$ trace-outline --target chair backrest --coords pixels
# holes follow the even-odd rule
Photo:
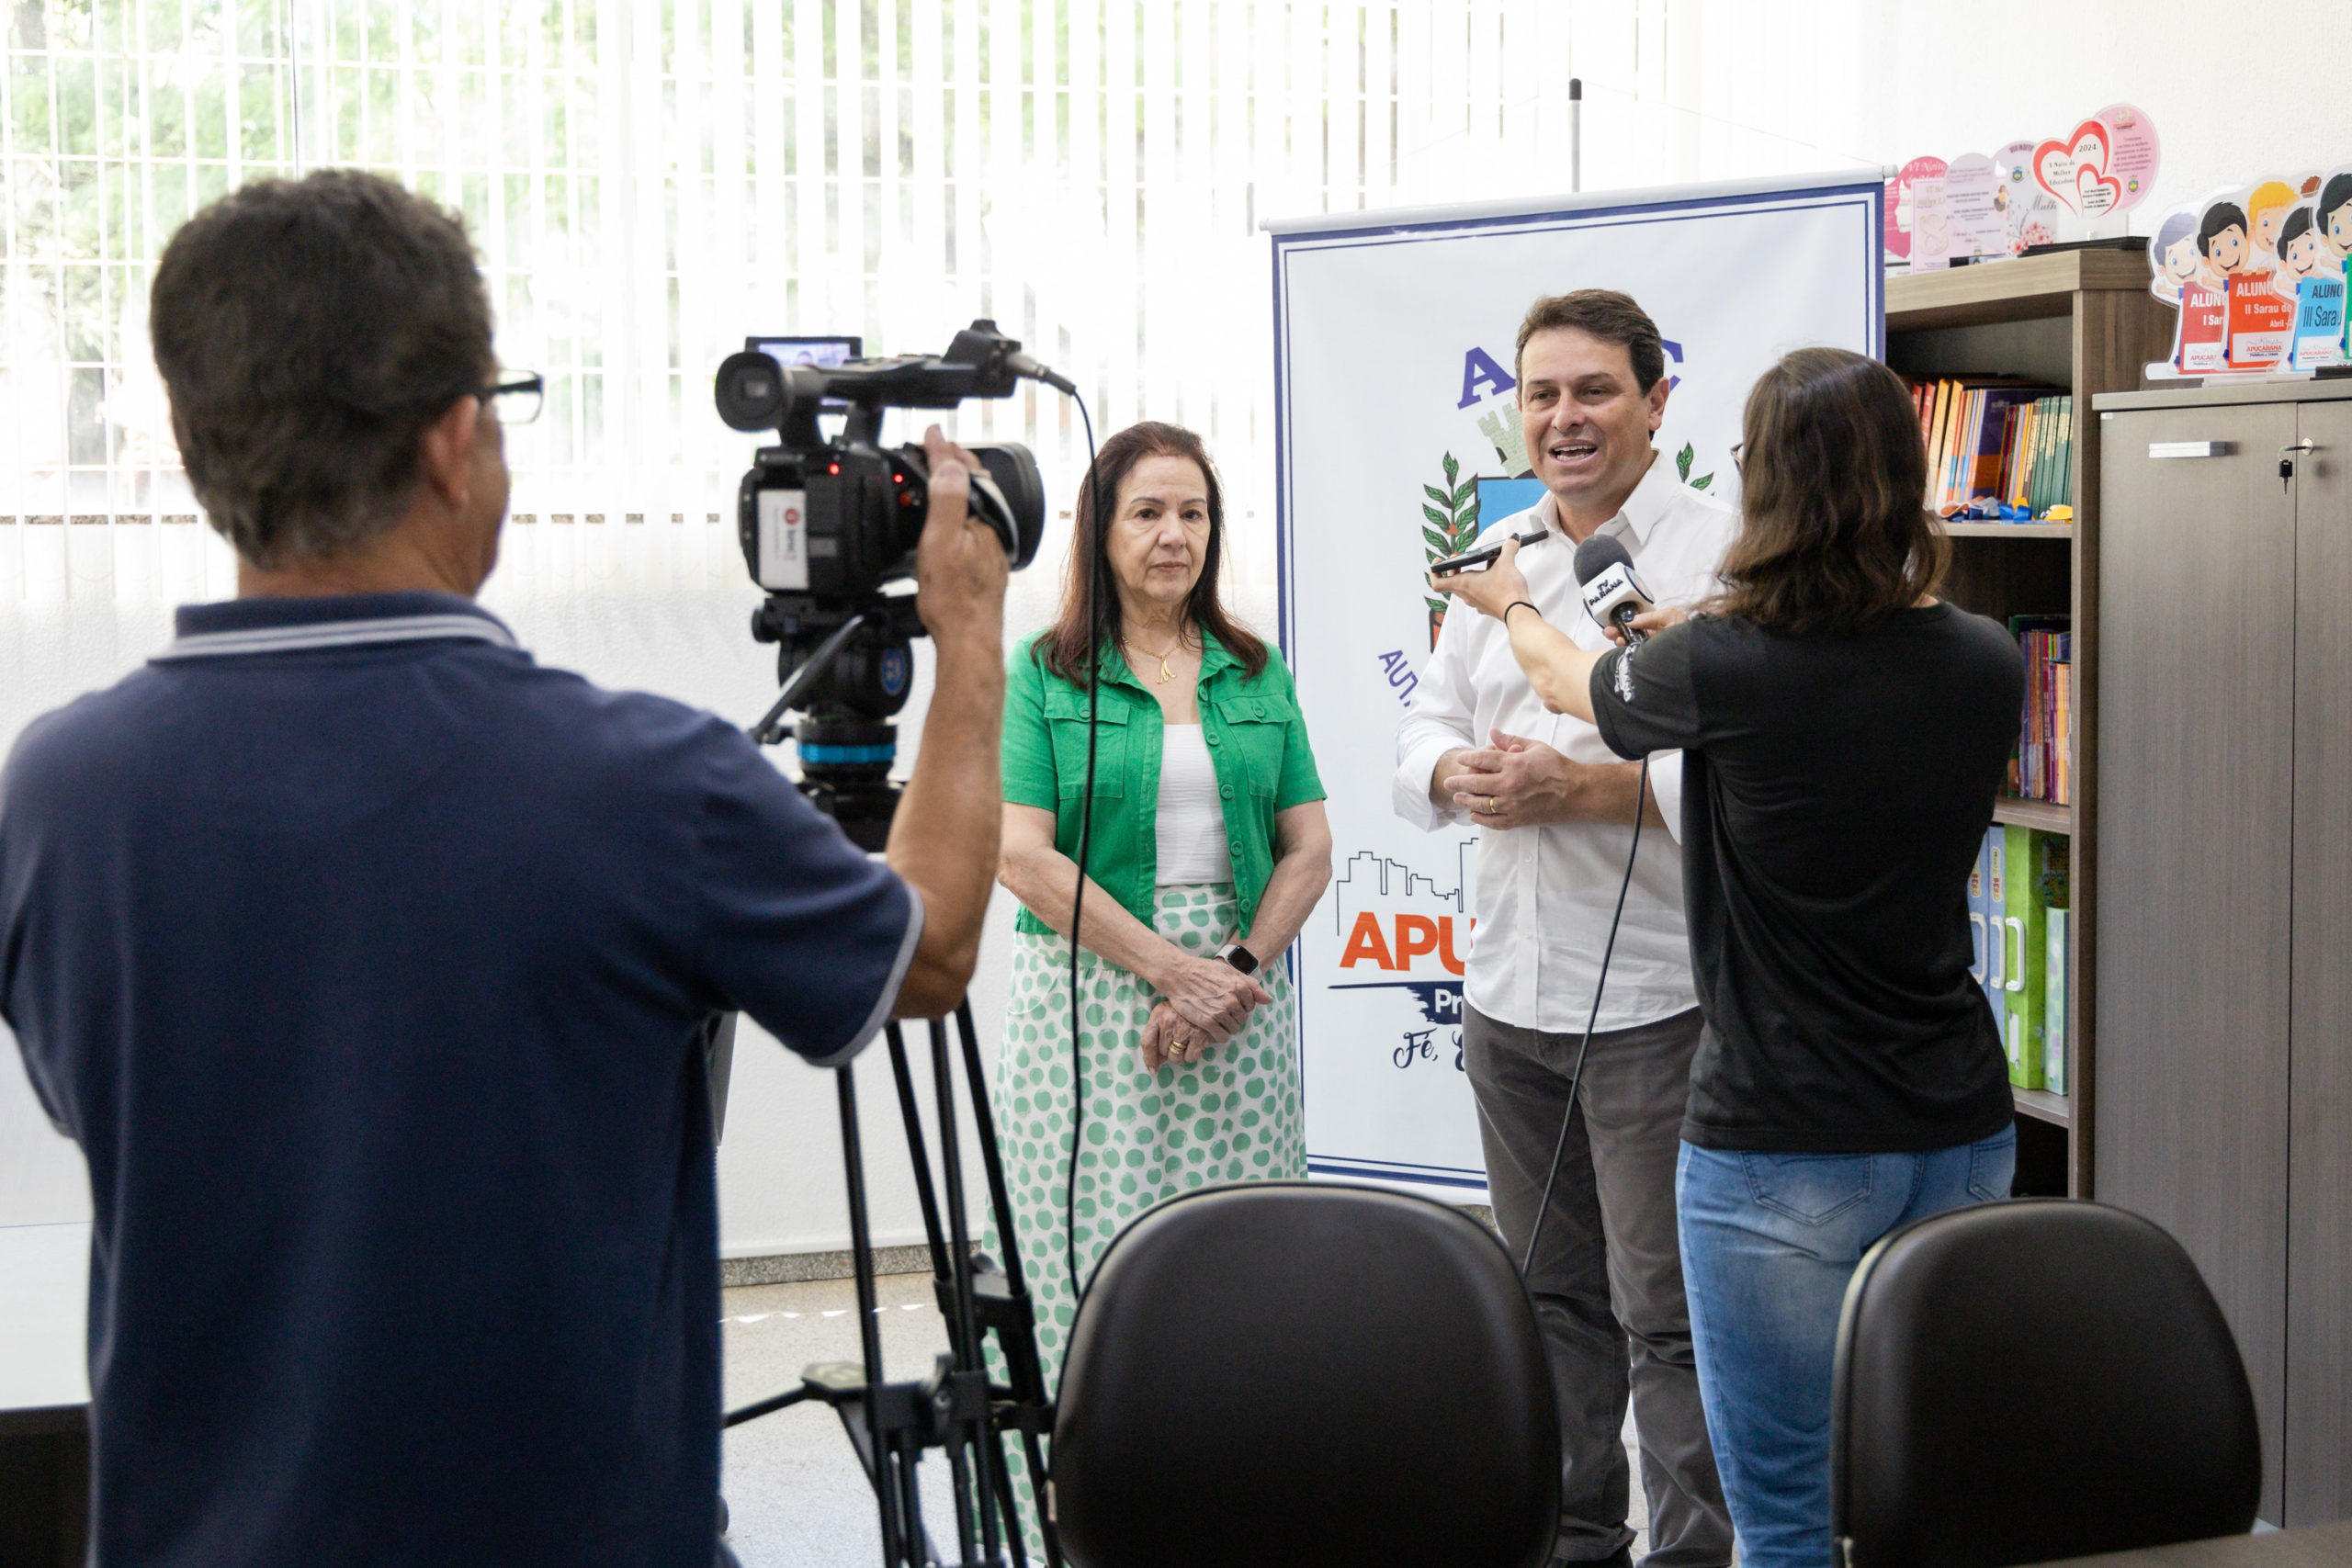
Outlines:
[[[2169,1235],[2145,1219],[2110,1207],[2060,1200],[2024,1200],[1945,1212],[1885,1236],[1860,1262],[1845,1299],[1836,1351],[1832,1413],[1832,1525],[1848,1568],[1992,1568],[2245,1532],[2256,1518],[2262,1460],[2251,1391],[2232,1335],[2193,1262]]]
[[[1508,1255],[1489,1234],[1454,1209],[1385,1190],[1286,1181],[1207,1189],[1149,1211],[1113,1242],[1081,1302],[1064,1365],[1051,1457],[1056,1515],[1066,1556],[1080,1568],[1538,1568],[1557,1531],[1559,1460],[1550,1378],[1531,1303]]]

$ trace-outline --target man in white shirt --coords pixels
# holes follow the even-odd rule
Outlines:
[[[1481,828],[1474,938],[1465,983],[1464,1059],[1477,1100],[1495,1219],[1515,1257],[1522,1256],[1559,1146],[1559,1171],[1528,1280],[1546,1340],[1560,1412],[1564,1475],[1558,1562],[1630,1563],[1629,1463],[1620,1438],[1630,1395],[1636,1416],[1654,1568],[1720,1568],[1731,1561],[1732,1535],[1701,1405],[1677,1240],[1674,1177],[1691,1062],[1702,1024],[1690,972],[1679,847],[1680,755],[1652,758],[1640,837],[1596,1019],[1593,997],[1633,840],[1640,766],[1619,761],[1589,723],[1544,711],[1513,657],[1500,622],[1459,609],[1447,616],[1398,737],[1396,810],[1425,829],[1469,820]],[[1690,604],[1709,597],[1738,520],[1732,507],[1684,486],[1651,446],[1669,394],[1658,330],[1635,301],[1621,292],[1588,290],[1537,300],[1519,333],[1517,392],[1527,454],[1548,495],[1533,508],[1489,525],[1482,545],[1544,525],[1553,537],[1519,557],[1536,610],[1586,648],[1608,646],[1582,605],[1572,561],[1577,545],[1599,533],[1620,540],[1660,604]],[[1594,1030],[1565,1145],[1558,1143],[1577,1050],[1589,1017]]]

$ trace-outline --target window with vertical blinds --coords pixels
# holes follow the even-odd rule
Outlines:
[[[511,441],[517,521],[678,521],[726,514],[750,445],[711,412],[708,374],[747,334],[858,333],[871,353],[935,352],[966,320],[987,314],[1083,387],[1102,434],[1146,416],[1200,429],[1229,477],[1247,545],[1272,483],[1270,308],[1261,218],[1565,189],[1566,79],[1573,63],[1596,95],[1640,104],[1666,91],[1670,0],[11,0],[0,140],[6,186],[0,300],[0,519],[178,520],[193,513],[146,344],[144,301],[154,257],[189,212],[242,181],[338,164],[379,168],[464,211],[494,295],[502,359],[548,377],[547,412]],[[961,434],[1031,442],[1063,507],[1084,459],[1075,412],[1043,389],[961,414]],[[1672,135],[1590,140],[1587,184],[1655,180]]]

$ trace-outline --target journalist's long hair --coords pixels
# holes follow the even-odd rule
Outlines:
[[[1950,544],[1939,520],[1924,509],[1926,457],[1917,409],[1901,379],[1883,363],[1845,350],[1815,346],[1788,354],[1759,378],[1746,402],[1742,454],[1742,528],[1720,568],[1725,589],[1707,608],[1781,634],[1853,633],[1869,629],[1933,591],[1949,562]]]
[[[1136,466],[1148,456],[1170,456],[1196,463],[1205,483],[1209,527],[1202,570],[1187,603],[1192,626],[1214,636],[1253,678],[1264,670],[1268,658],[1263,642],[1229,615],[1219,599],[1218,586],[1226,533],[1222,487],[1202,438],[1188,429],[1160,422],[1141,422],[1117,433],[1103,443],[1074,501],[1073,543],[1056,623],[1035,643],[1034,653],[1053,674],[1083,686],[1090,639],[1086,622],[1087,583],[1091,577],[1095,616],[1093,645],[1102,649],[1116,646],[1121,618],[1117,591],[1103,542],[1114,521],[1119,491]]]

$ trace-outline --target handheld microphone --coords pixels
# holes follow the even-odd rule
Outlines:
[[[1619,539],[1595,535],[1577,547],[1573,563],[1586,609],[1598,625],[1621,627],[1629,647],[1645,641],[1647,634],[1632,628],[1631,620],[1654,606],[1654,599],[1635,571],[1630,556]]]
[[[1501,557],[1502,546],[1498,543],[1432,562],[1429,570],[1433,576],[1447,577],[1467,570],[1484,570]],[[1513,536],[1523,549],[1541,543],[1552,536],[1551,529],[1540,524],[1528,533]]]

